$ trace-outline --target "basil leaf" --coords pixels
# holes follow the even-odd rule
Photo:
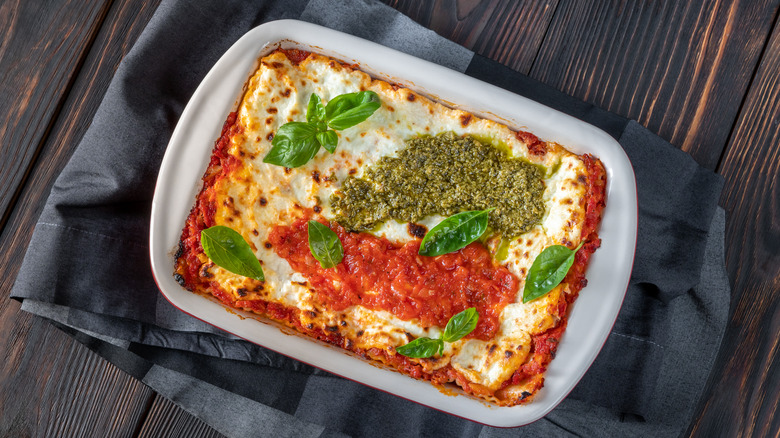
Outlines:
[[[304,122],[290,122],[281,126],[272,141],[272,148],[264,158],[262,162],[292,168],[298,167],[305,164],[314,157],[319,150],[320,144],[316,137],[317,131],[316,127]]]
[[[473,307],[465,310],[455,315],[448,321],[443,334],[442,339],[447,342],[454,342],[462,338],[472,332],[476,327],[479,316],[475,308]]]
[[[308,123],[315,123],[324,120],[325,116],[325,108],[322,103],[320,97],[314,92],[310,97],[307,109],[306,118]]]
[[[322,267],[326,269],[336,266],[343,258],[343,247],[336,233],[327,226],[311,219],[308,223],[308,240],[311,253],[320,263]]]
[[[419,254],[427,256],[436,256],[456,251],[464,247],[478,239],[487,229],[489,212],[496,208],[491,208],[486,210],[461,212],[446,219],[427,232],[420,245]]]
[[[378,95],[372,91],[364,91],[357,93],[351,93],[339,95],[330,101],[325,108],[326,115],[325,119],[328,125],[331,129],[342,130],[356,125],[364,121],[376,111],[381,105]]]
[[[558,285],[564,278],[571,267],[575,259],[576,253],[584,243],[580,243],[578,247],[573,250],[561,245],[553,245],[546,248],[537,256],[528,272],[523,292],[523,302],[525,303],[541,297],[545,295]]]
[[[338,137],[336,132],[332,130],[328,130],[323,132],[318,132],[316,135],[317,139],[322,146],[331,153],[335,152],[338,142]]]
[[[426,337],[420,337],[411,342],[396,348],[396,352],[402,355],[413,358],[426,358],[435,355],[438,351],[440,355],[443,350],[444,342],[440,339],[433,339]]]
[[[217,265],[233,273],[258,280],[264,281],[264,275],[260,264],[254,253],[249,245],[239,233],[228,227],[222,226],[214,226],[201,231],[201,244],[206,255]]]

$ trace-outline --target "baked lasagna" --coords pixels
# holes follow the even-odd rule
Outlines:
[[[279,49],[261,59],[235,112],[228,116],[203,178],[203,185],[184,226],[175,262],[175,278],[187,290],[219,299],[225,305],[269,318],[307,335],[436,385],[458,385],[465,393],[504,407],[530,402],[543,385],[545,372],[566,327],[569,308],[586,282],[585,272],[589,257],[601,245],[597,233],[605,198],[606,172],[597,157],[574,154],[560,145],[538,139],[535,135],[437,103],[407,88],[376,79],[354,66],[310,52]],[[378,106],[363,122],[337,130],[306,158],[288,167],[269,159],[290,123],[318,125],[311,113],[346,94],[370,92]],[[231,228],[243,238],[262,267],[263,277],[242,276],[223,267],[207,255],[202,241],[203,231],[216,226]],[[466,211],[485,211],[488,228],[467,246],[439,255],[421,255],[421,240],[445,220]],[[558,245],[572,250],[573,263],[559,283],[537,299],[523,300],[524,285],[535,260],[546,248]],[[479,315],[473,330],[424,357],[398,353],[400,348],[418,339],[442,339],[449,320],[469,308]],[[316,221],[339,239],[341,256],[329,266],[316,257],[311,246],[311,221]]]

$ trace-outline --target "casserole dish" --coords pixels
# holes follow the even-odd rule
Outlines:
[[[593,361],[608,335],[622,303],[631,269],[636,238],[636,191],[631,165],[617,142],[597,128],[526,99],[453,71],[349,35],[299,21],[284,20],[265,24],[249,32],[227,51],[205,78],[190,100],[172,136],[161,166],[152,207],[150,241],[152,269],[159,288],[168,301],[183,311],[252,342],[339,375],[452,414],[493,426],[508,427],[523,425],[540,418],[556,406],[576,384]],[[590,153],[601,158],[607,172],[607,202],[600,229],[602,247],[591,259],[587,275],[589,283],[571,310],[569,327],[546,374],[545,386],[531,404],[511,407],[499,407],[450,391],[446,391],[351,355],[342,350],[301,335],[251,314],[235,315],[216,302],[183,289],[173,278],[173,258],[183,225],[191,207],[225,117],[236,108],[246,82],[255,69],[259,58],[277,48],[313,51],[352,64],[375,77],[412,89],[437,101],[516,128],[530,131],[545,140],[562,144],[576,154]]]

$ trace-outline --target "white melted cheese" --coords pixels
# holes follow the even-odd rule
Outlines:
[[[548,153],[541,157],[529,154],[527,146],[506,126],[434,103],[404,88],[397,88],[323,57],[312,55],[296,67],[280,52],[263,59],[251,81],[237,113],[244,132],[231,138],[230,153],[243,161],[244,169],[216,185],[218,211],[215,218],[217,224],[233,227],[246,238],[263,264],[266,282],[264,299],[314,312],[301,312],[303,325],[335,326],[337,321],[349,321],[339,329],[342,336],[353,340],[358,348],[379,348],[388,350],[421,336],[438,337],[442,328],[423,328],[414,321],[403,321],[389,313],[355,306],[340,312],[331,312],[315,302],[304,277],[293,271],[286,261],[264,246],[272,227],[291,222],[302,213],[302,209],[321,205],[324,218],[333,219],[328,198],[351,173],[359,177],[365,168],[384,156],[396,154],[410,138],[426,134],[433,135],[450,131],[460,135],[471,134],[508,147],[512,154],[548,168],[544,196],[546,212],[540,224],[509,245],[507,258],[502,263],[520,279],[518,297],[503,310],[498,333],[492,341],[463,340],[447,345],[442,359],[434,367],[450,364],[474,382],[494,390],[521,365],[529,353],[531,337],[555,326],[558,320],[548,310],[562,292],[560,287],[543,298],[524,304],[521,298],[525,275],[538,254],[548,245],[565,244],[572,248],[581,241],[586,186],[578,177],[585,174],[585,166],[579,158],[557,145],[548,143]],[[261,162],[271,146],[272,135],[286,122],[304,120],[310,94],[317,93],[325,103],[339,94],[373,89],[379,96],[383,105],[367,121],[339,132],[338,150],[332,155],[322,148],[315,159],[295,170]],[[239,298],[237,290],[245,285],[245,279],[212,265],[209,270],[228,292]],[[406,225],[390,220],[376,234],[395,242],[411,241]],[[444,218],[436,216],[420,221],[430,229]],[[315,181],[314,173],[320,174],[320,182]]]

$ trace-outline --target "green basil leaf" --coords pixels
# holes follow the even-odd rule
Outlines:
[[[396,352],[402,355],[413,358],[426,358],[435,355],[438,351],[440,355],[443,350],[444,342],[440,339],[433,339],[426,337],[420,337],[411,342],[396,348]]]
[[[474,307],[465,310],[455,315],[448,321],[443,334],[442,339],[447,342],[454,342],[462,338],[472,332],[476,327],[479,317],[478,313]]]
[[[264,158],[262,162],[292,168],[298,167],[304,165],[314,157],[319,150],[320,144],[316,137],[317,131],[316,127],[304,122],[290,122],[281,126],[272,141],[272,148]]]
[[[490,208],[490,209],[478,211],[467,211],[456,214],[446,219],[427,232],[420,245],[419,254],[427,256],[436,256],[456,251],[479,239],[486,230],[488,222],[489,212],[496,208]]]
[[[349,93],[340,95],[331,100],[327,105],[325,109],[326,115],[325,119],[331,129],[342,130],[356,125],[364,121],[376,111],[381,105],[378,95],[372,91],[364,91],[357,93]]]
[[[575,259],[576,253],[582,245],[582,242],[578,247],[573,250],[561,245],[553,245],[546,248],[537,256],[528,272],[523,292],[523,302],[525,303],[541,297],[545,295],[558,285],[564,278],[571,267]]]
[[[322,267],[326,269],[336,266],[343,258],[343,247],[336,233],[328,227],[317,221],[311,220],[308,223],[308,240],[311,253],[320,263]]]
[[[338,137],[336,132],[332,130],[328,130],[326,131],[317,133],[316,136],[320,144],[327,150],[331,153],[335,152],[338,142]]]
[[[264,281],[264,275],[260,264],[250,246],[239,233],[228,227],[222,226],[214,226],[201,231],[201,244],[206,255],[217,265],[233,273],[258,280]]]
[[[310,97],[308,105],[306,114],[307,122],[312,123],[318,122],[324,120],[326,112],[325,113],[325,108],[321,101],[320,97],[314,92]]]

